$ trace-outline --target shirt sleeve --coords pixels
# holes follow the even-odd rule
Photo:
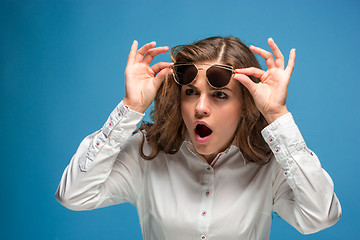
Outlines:
[[[299,231],[304,234],[310,234],[331,226],[337,222],[341,216],[341,206],[334,192],[334,185],[332,180],[325,170],[322,168],[318,158],[315,153],[308,149],[302,136],[290,113],[288,113],[275,121],[265,128],[262,132],[263,137],[270,147],[278,163],[273,186],[273,210]]]
[[[140,134],[132,135],[137,125],[141,120],[144,115],[131,110],[125,106],[121,102],[113,111],[102,128],[98,131],[86,137],[81,143],[64,172],[55,195],[56,199],[63,205],[68,208],[74,210],[88,210],[120,203],[125,202],[135,203],[136,199],[136,186],[140,181],[136,180],[141,178],[141,173],[137,159],[141,138]]]

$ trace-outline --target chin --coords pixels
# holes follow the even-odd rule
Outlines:
[[[213,156],[213,159],[219,152],[213,150],[216,148],[209,146],[211,145],[208,145],[206,146],[195,143],[194,146],[197,153],[201,155],[205,158],[207,159],[207,155],[208,157]]]

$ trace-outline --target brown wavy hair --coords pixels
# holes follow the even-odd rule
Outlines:
[[[168,75],[159,89],[154,101],[154,107],[150,114],[151,119],[153,123],[147,122],[143,122],[139,129],[143,134],[143,141],[140,147],[140,154],[145,159],[150,160],[156,157],[160,151],[170,154],[176,153],[183,143],[186,133],[186,128],[182,118],[180,106],[180,96],[181,86],[175,83],[172,75]],[[210,37],[188,45],[179,45],[172,48],[170,53],[173,62],[203,62],[216,60],[220,63],[233,66],[235,69],[239,68],[254,67],[261,68],[255,56],[243,42],[235,37]],[[266,164],[269,160],[272,154],[269,147],[261,135],[261,130],[268,125],[265,119],[256,107],[253,99],[247,88],[240,84],[243,98],[243,103],[244,107],[241,119],[235,134],[236,144],[242,153],[247,162],[254,162],[260,165]],[[151,155],[145,155],[143,149],[145,139],[153,149]],[[260,82],[258,78],[251,76],[249,77],[255,82]]]

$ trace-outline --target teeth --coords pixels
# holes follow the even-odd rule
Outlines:
[[[212,132],[212,130],[205,125],[201,124],[198,124],[196,127],[196,133],[202,138],[203,138],[210,135]]]

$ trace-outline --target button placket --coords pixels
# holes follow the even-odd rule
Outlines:
[[[212,197],[212,192],[214,191],[214,187],[215,177],[214,170],[211,166],[206,164],[203,169],[202,172],[201,188],[199,194],[201,194],[201,201],[199,206],[198,219],[198,227],[200,239],[205,239],[207,238],[206,234],[207,234],[209,230],[212,205],[213,198]]]

